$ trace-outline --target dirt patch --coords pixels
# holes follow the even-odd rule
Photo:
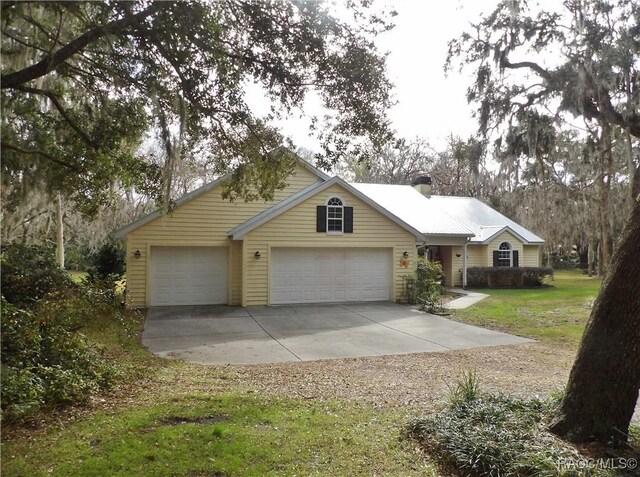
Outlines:
[[[225,415],[210,415],[212,416],[194,417],[186,417],[172,416],[166,417],[158,421],[158,424],[164,426],[173,426],[187,424],[201,424],[205,425],[218,423],[228,421],[229,417]]]
[[[480,348],[434,353],[425,353],[277,364],[226,367],[238,374],[232,381],[248,383],[259,393],[312,399],[323,398],[338,398],[372,403],[382,407],[421,406],[445,399],[449,388],[465,371],[476,370],[483,390],[502,392],[521,396],[544,395],[565,386],[575,355],[575,351],[533,343],[529,344]]]

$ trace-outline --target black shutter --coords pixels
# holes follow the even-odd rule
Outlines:
[[[498,267],[499,265],[499,252],[497,251],[493,251],[493,267]]]
[[[512,252],[513,256],[513,267],[519,267],[519,253],[516,249]]]
[[[344,207],[344,233],[353,233],[353,207]]]
[[[325,206],[317,206],[317,222],[316,231],[319,232],[326,232],[327,207]]]

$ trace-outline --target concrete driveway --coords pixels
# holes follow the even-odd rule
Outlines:
[[[455,322],[442,317],[424,313],[407,306],[389,303],[355,303],[357,304],[306,305],[244,308],[224,306],[153,307],[148,312],[141,343],[158,356],[182,359],[200,364],[244,364],[267,363],[440,351],[467,348],[524,343],[531,340]]]

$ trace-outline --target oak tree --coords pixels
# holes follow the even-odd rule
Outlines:
[[[449,43],[449,67],[456,57],[475,67],[475,80],[468,92],[468,100],[476,106],[481,132],[502,136],[513,145],[523,137],[517,130],[524,131],[528,141],[520,144],[541,168],[545,167],[544,157],[551,151],[553,129],[576,130],[573,117],[581,118],[587,128],[596,132],[594,143],[597,160],[594,168],[599,182],[597,203],[601,245],[611,248],[606,209],[612,184],[621,171],[614,171],[612,153],[613,135],[626,133],[628,140],[640,137],[640,4],[636,1],[599,0],[592,2],[565,1],[561,12],[541,11],[532,15],[527,2],[508,0],[501,3],[460,38]],[[638,167],[636,159],[629,154],[625,179],[632,193],[627,195],[630,216],[591,314],[568,383],[567,392],[552,428],[553,432],[573,442],[598,441],[606,444],[626,442],[629,423],[637,402],[640,385],[640,251],[637,238],[640,234],[640,199],[632,188]],[[538,120],[533,128],[530,120],[536,117],[547,123],[542,130]],[[538,169],[542,177],[551,172]]]
[[[385,113],[391,102],[384,55],[376,51],[373,40],[377,34],[392,27],[386,15],[369,13],[367,1],[347,1],[352,18],[337,19],[322,2],[279,2],[244,0],[151,2],[135,1],[63,2],[2,2],[2,170],[4,184],[12,186],[16,195],[32,182],[46,183],[53,193],[61,191],[86,213],[93,213],[117,193],[116,186],[167,199],[173,172],[181,161],[196,160],[209,164],[209,170],[217,174],[235,171],[226,191],[229,198],[269,199],[293,167],[292,155],[282,145],[286,139],[269,122],[302,106],[309,95],[318,94],[329,114],[312,118],[313,132],[322,140],[323,152],[318,159],[328,166],[347,153],[362,153],[359,145],[364,139],[380,146],[392,136]],[[248,84],[257,84],[273,104],[272,113],[258,118],[245,98]],[[162,139],[164,159],[159,166],[139,155],[139,145],[151,132]]]

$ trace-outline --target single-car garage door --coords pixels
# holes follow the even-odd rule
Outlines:
[[[330,303],[360,301],[390,301],[391,279],[391,253],[390,249],[316,248],[273,248],[271,251],[270,304],[312,303]]]
[[[150,302],[151,306],[222,304],[227,303],[227,265],[228,249],[224,247],[151,247],[151,254],[150,285],[151,297]]]

